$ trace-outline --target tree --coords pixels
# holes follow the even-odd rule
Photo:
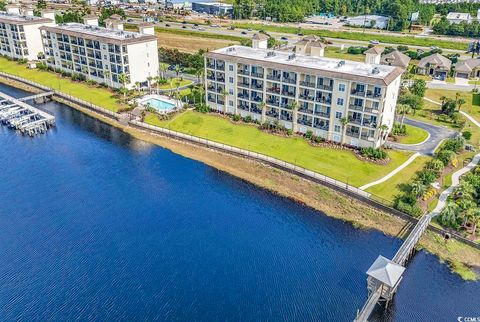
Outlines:
[[[122,85],[121,92],[123,93],[123,97],[124,101],[126,100],[126,96],[127,90],[126,85],[127,79],[127,75],[123,73],[121,74],[120,74],[118,78],[119,80]]]
[[[342,117],[340,120],[340,122],[342,126],[342,138],[341,143],[344,144],[345,144],[346,136],[346,127],[348,123],[348,119],[346,117]]]
[[[160,63],[159,66],[159,70],[161,78],[163,79],[167,78],[165,76],[165,74],[168,69],[169,65],[164,63]]]
[[[389,127],[385,124],[383,124],[379,127],[380,133],[382,140],[385,140],[386,135],[388,130],[389,130]]]
[[[414,181],[410,186],[411,192],[413,194],[417,197],[419,197],[423,195],[426,191],[426,186],[422,183],[418,181]]]
[[[408,105],[414,110],[414,114],[415,116],[417,110],[421,110],[423,107],[423,98],[414,94],[410,92],[406,92],[399,96],[398,103]]]
[[[397,111],[401,115],[400,127],[403,128],[404,118],[405,120],[405,115],[409,113],[411,109],[411,108],[409,105],[405,104],[398,104],[396,109]]]
[[[448,201],[444,208],[443,209],[440,214],[440,221],[444,224],[455,227],[458,226],[458,215],[460,211],[460,209],[456,203],[452,201]]]
[[[426,84],[425,80],[420,79],[416,79],[410,87],[409,89],[411,93],[419,97],[423,98],[425,94],[426,88]]]
[[[261,109],[262,110],[261,115],[261,122],[263,125],[266,121],[266,107],[267,105],[265,101],[262,101],[259,105],[259,106]]]
[[[224,101],[224,104],[223,109],[224,107],[223,113],[226,114],[227,112],[227,102],[228,96],[228,92],[225,88],[221,90],[220,94]]]
[[[461,109],[461,106],[466,103],[465,99],[461,98],[459,98],[458,100],[457,98],[457,103],[458,111],[462,110]]]
[[[294,101],[291,105],[290,108],[291,106],[293,116],[292,119],[292,130],[294,133],[298,132],[298,113],[299,103],[298,101]]]

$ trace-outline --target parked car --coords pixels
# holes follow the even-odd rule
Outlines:
[[[185,25],[183,25],[182,28],[185,29],[188,27]]]
[[[170,27],[170,24],[165,24],[165,27]]]
[[[288,37],[284,36],[283,37],[282,35],[281,40],[286,41],[288,40]]]
[[[242,35],[246,35],[248,33],[246,31],[242,31],[241,33]]]
[[[378,45],[380,42],[377,40],[370,40],[370,44]]]
[[[248,28],[248,31],[252,31],[252,28]]]

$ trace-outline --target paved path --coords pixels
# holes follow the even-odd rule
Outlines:
[[[447,90],[462,91],[466,91],[470,92],[473,88],[474,89],[475,85],[470,84],[464,85],[465,84],[460,84],[441,82],[431,81],[426,83],[426,87],[432,89],[442,89]]]
[[[408,160],[392,171],[385,176],[378,180],[371,182],[360,187],[358,189],[365,190],[375,185],[377,185],[384,182],[388,180],[406,167],[410,164],[419,156],[420,156],[420,153],[416,152],[418,153],[413,154]]]
[[[467,113],[463,111],[461,111],[459,112],[463,115],[478,127],[480,127],[480,122],[477,121],[477,120]],[[437,105],[441,106],[441,103],[430,99],[425,97],[424,96],[424,100],[425,100],[434,104]]]
[[[466,166],[455,172],[452,176],[452,183],[450,187],[449,187],[440,194],[438,203],[436,207],[428,215],[431,219],[441,213],[446,204],[448,196],[452,193],[455,188],[459,185],[461,176],[470,171],[477,165],[480,159],[480,152],[474,156],[474,157],[470,163]]]
[[[442,127],[416,120],[406,118],[404,122],[406,124],[420,128],[430,133],[428,139],[421,143],[417,144],[404,144],[393,142],[388,142],[388,145],[396,149],[408,151],[412,151],[417,152],[424,155],[433,155],[434,151],[441,141],[447,138],[454,136],[456,132],[446,127]]]

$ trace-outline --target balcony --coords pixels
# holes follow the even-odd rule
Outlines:
[[[362,125],[366,127],[375,128],[377,127],[377,122],[375,121],[368,120],[364,120]]]
[[[365,107],[364,110],[365,112],[372,113],[379,113],[379,110],[376,108],[369,108]]]
[[[251,100],[257,102],[262,102],[263,100],[263,98],[259,96],[255,96],[253,97],[252,95]]]
[[[296,84],[296,79],[288,78],[284,78],[283,81],[284,83],[295,84]]]
[[[377,92],[367,91],[366,96],[368,98],[372,98],[376,99],[381,97],[382,93],[381,92]]]
[[[363,106],[361,105],[357,105],[351,104],[350,106],[349,104],[349,109],[361,111],[363,111]]]
[[[215,64],[213,63],[208,63],[207,66],[207,68],[211,69],[215,69]]]
[[[292,116],[290,115],[281,114],[280,117],[281,120],[288,121],[292,121]]]
[[[284,90],[282,91],[282,95],[294,98],[295,97],[295,93],[293,92],[291,92]]]
[[[314,101],[314,96],[313,96],[302,94],[299,95],[300,98],[305,100]]]
[[[263,89],[263,84],[259,83],[252,83],[251,86],[252,88],[257,89]]]
[[[315,88],[315,83],[303,81],[301,81],[300,84],[300,86]]]
[[[279,113],[275,110],[271,109],[271,110],[266,112],[266,115],[274,118],[278,118],[279,117]]]
[[[366,95],[365,91],[360,91],[356,89],[352,89],[351,92],[352,95],[360,96],[361,97],[365,97],[365,93]]]
[[[326,118],[330,118],[330,112],[319,111],[315,111],[315,115],[318,116],[324,117]]]
[[[224,71],[225,69],[225,64],[217,64],[217,70],[219,70]]]
[[[248,93],[238,93],[237,97],[239,98],[248,99],[249,96]]]
[[[238,108],[245,111],[249,111],[249,106],[246,104],[240,104],[239,103]]]
[[[280,81],[281,78],[280,75],[277,75],[267,74],[267,79],[270,80],[276,81]]]
[[[207,75],[207,79],[210,80],[215,80],[215,75]]]
[[[317,87],[319,89],[330,91],[332,91],[333,87],[328,85],[320,84],[318,84]]]
[[[317,97],[315,101],[319,103],[326,104],[326,105],[330,105],[331,103],[331,99],[330,99],[323,97]]]
[[[245,82],[240,82],[239,81],[238,86],[242,87],[249,88],[250,86],[249,82],[247,82],[243,81]]]
[[[267,104],[272,105],[278,107],[279,107],[280,104],[279,101],[277,101],[269,99],[269,100],[266,101]]]
[[[315,122],[313,125],[313,127],[321,130],[328,131],[329,129],[329,125],[327,124],[323,124]]]
[[[261,78],[263,79],[264,75],[263,73],[253,73],[252,71],[251,75],[252,77]]]
[[[262,109],[256,106],[252,106],[250,110],[252,112],[257,114],[261,114],[262,113]]]
[[[351,137],[358,138],[359,138],[360,134],[360,133],[355,131],[351,131],[347,130],[346,133],[346,135]]]
[[[250,75],[250,72],[248,70],[244,70],[240,69],[238,70],[238,74],[248,76]]]
[[[348,120],[348,122],[354,124],[361,125],[361,119],[359,118],[355,118],[349,117]]]
[[[302,107],[299,108],[298,111],[303,113],[312,114],[313,114],[313,108],[310,108],[302,106]]]
[[[272,87],[273,88],[269,88],[268,87],[267,92],[278,94],[280,94],[280,88]]]
[[[307,119],[299,118],[297,121],[298,124],[309,126],[311,127],[312,125],[312,121],[314,120],[310,119]]]
[[[367,134],[362,133],[361,135],[361,139],[369,141],[374,141],[375,139],[375,137],[374,136],[370,136]]]

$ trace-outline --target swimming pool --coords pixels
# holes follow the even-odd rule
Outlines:
[[[162,113],[169,112],[175,109],[175,104],[172,102],[160,99],[161,98],[149,98],[142,102],[142,105],[147,106],[149,106],[157,110]]]

